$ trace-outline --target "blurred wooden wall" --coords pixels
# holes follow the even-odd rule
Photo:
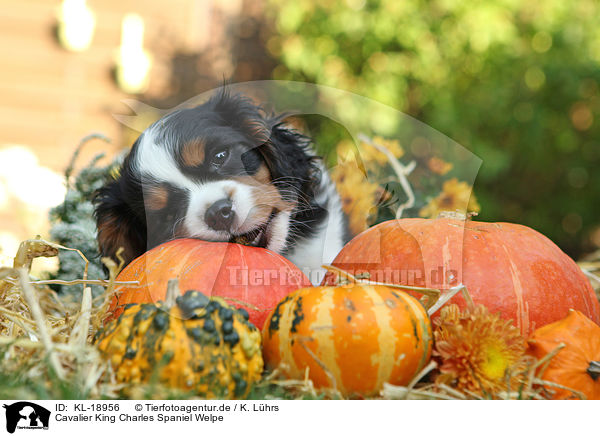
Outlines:
[[[70,52],[61,47],[55,35],[60,1],[38,0],[0,0],[0,147],[7,144],[19,144],[31,147],[44,165],[58,171],[63,170],[79,140],[91,132],[102,132],[114,140],[110,147],[99,141],[87,147],[82,157],[83,162],[100,150],[113,152],[121,146],[121,128],[110,114],[127,112],[127,108],[120,103],[121,99],[135,97],[126,94],[120,90],[113,79],[116,52],[120,42],[121,22],[126,13],[135,12],[142,16],[145,23],[144,47],[154,56],[149,87],[144,97],[160,100],[161,96],[170,92],[170,57],[174,51],[195,53],[206,52],[214,53],[206,69],[206,76],[227,77],[233,70],[232,60],[227,57],[227,21],[242,10],[242,1],[174,0],[88,0],[87,5],[95,12],[96,28],[90,48],[83,52]]]
[[[129,114],[129,108],[121,103],[121,99],[138,99],[161,109],[168,109],[221,83],[224,78],[235,80],[267,79],[271,68],[268,62],[263,60],[265,29],[262,25],[262,0],[88,0],[87,4],[95,14],[96,24],[91,46],[84,52],[71,52],[62,47],[56,36],[60,0],[0,0],[0,157],[6,161],[8,153],[1,153],[19,146],[34,153],[38,160],[37,170],[19,166],[10,176],[19,178],[9,183],[6,168],[15,168],[11,162],[0,168],[0,264],[10,264],[19,241],[37,234],[48,236],[47,208],[61,201],[62,174],[80,140],[89,133],[100,132],[113,139],[110,145],[98,140],[88,143],[78,160],[78,168],[102,151],[111,157],[130,144],[136,133],[125,129],[114,119],[112,114]],[[153,57],[149,86],[142,95],[128,95],[120,90],[113,77],[117,50],[120,45],[122,18],[132,12],[140,15],[145,23],[144,47]],[[10,189],[14,185],[29,185],[30,199]],[[46,186],[55,199],[45,202],[49,197],[38,187]],[[54,172],[49,177],[46,168]]]

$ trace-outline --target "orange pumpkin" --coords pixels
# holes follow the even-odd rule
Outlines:
[[[338,287],[318,287],[301,289],[285,297],[270,314],[263,328],[263,356],[267,367],[272,369],[279,367],[291,378],[304,379],[306,367],[315,386],[335,388],[346,396],[369,396],[378,394],[385,382],[404,386],[427,364],[431,356],[432,342],[431,324],[425,309],[417,300],[406,293],[390,287],[354,284]]]
[[[579,310],[595,322],[600,324],[600,305],[589,282],[574,262],[546,237],[527,227],[515,224],[466,221],[452,218],[432,219],[403,219],[384,222],[369,229],[357,236],[346,245],[334,260],[334,265],[354,275],[367,272],[372,281],[444,289],[460,284],[465,284],[475,304],[484,304],[491,313],[500,312],[503,318],[512,320],[526,338],[536,328],[564,318],[570,309]],[[449,300],[464,309],[466,305],[461,294]],[[334,284],[336,277],[329,272],[322,284]]]
[[[566,345],[550,361],[547,367],[540,376],[542,379],[562,385],[583,393],[587,399],[600,400],[600,327],[578,311],[572,310],[567,317],[557,322],[545,326],[535,331],[529,340],[529,353],[540,359],[558,347],[562,342]],[[557,391],[552,399],[565,399],[574,398],[574,394],[564,389],[551,388]]]
[[[110,304],[108,321],[120,315],[127,304],[156,302],[165,298],[168,280],[178,278],[180,290],[194,289],[208,296],[220,296],[233,306],[246,310],[249,314],[249,320],[260,329],[270,310],[287,294],[301,287],[310,286],[310,282],[302,272],[288,260],[270,250],[230,243],[209,242],[193,239],[178,239],[158,246],[133,261],[117,277],[117,281],[139,281],[139,285],[124,285],[117,288],[117,293]]]

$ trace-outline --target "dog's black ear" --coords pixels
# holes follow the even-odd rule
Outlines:
[[[302,192],[305,199],[312,199],[314,192],[321,180],[321,172],[317,165],[318,158],[309,152],[310,139],[280,121],[280,117],[266,122],[271,126],[269,130],[269,140],[259,149],[271,174],[273,182],[277,185],[280,180],[283,186],[294,187],[297,192]]]
[[[119,261],[116,255],[117,251],[122,247],[121,257],[127,264],[147,250],[145,216],[135,213],[135,206],[125,199],[133,197],[123,190],[128,188],[123,175],[117,179],[111,182],[96,192],[93,200],[95,207],[95,215],[97,226],[97,238],[101,255],[105,257],[110,257],[118,263]],[[141,200],[143,205],[143,197],[140,193]]]

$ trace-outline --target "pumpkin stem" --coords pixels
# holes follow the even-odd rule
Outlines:
[[[172,308],[176,303],[176,299],[180,294],[179,283],[178,279],[174,278],[169,280],[167,285],[167,289],[165,301],[165,305],[167,309]]]
[[[407,290],[424,294],[420,301],[427,310],[436,304],[440,298],[442,292],[438,289],[402,285],[390,283],[372,281],[365,277],[369,277],[368,273],[353,275],[350,273],[332,265],[322,265],[322,267],[331,272],[336,273],[336,283],[339,285],[343,285],[359,283],[370,285],[378,285],[390,287],[406,291]]]
[[[355,276],[339,268],[332,265],[322,265],[323,268],[335,274],[336,280],[336,284],[341,285],[352,284],[357,282],[358,280]]]
[[[472,211],[465,213],[458,211],[459,210],[453,211],[443,211],[438,212],[437,218],[447,218],[465,222],[472,221],[473,217],[478,216],[478,213]]]
[[[586,371],[594,381],[597,381],[600,377],[600,361],[590,361],[589,366]]]
[[[441,210],[436,217],[437,218],[444,218],[453,219],[459,221],[467,221],[468,217],[467,214],[457,211],[451,211]]]
[[[407,290],[417,292],[423,294],[423,297],[419,300],[428,312],[429,317],[438,310],[459,292],[461,292],[469,310],[473,310],[475,306],[474,302],[466,286],[461,284],[451,288],[445,293],[438,289],[413,286],[409,286],[390,283],[372,281],[368,279],[369,275],[368,273],[353,275],[350,273],[332,265],[321,265],[325,269],[336,274],[336,285],[343,285],[359,283],[371,285],[379,285],[391,287],[405,291]]]

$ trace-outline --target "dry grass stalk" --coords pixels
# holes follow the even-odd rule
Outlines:
[[[91,287],[85,287],[83,293],[81,306],[81,310],[69,337],[68,342],[70,346],[84,347],[88,341],[91,311],[92,309],[92,302]]]
[[[28,274],[32,261],[38,256],[56,255],[57,250],[66,248],[37,238],[22,243],[15,259],[14,268],[0,268],[0,347],[8,351],[3,360],[4,370],[26,366],[28,376],[42,381],[47,370],[46,358],[57,376],[71,383],[76,383],[89,398],[117,397],[124,385],[116,383],[113,372],[91,343],[93,335],[101,328],[111,300],[115,293],[116,277],[123,264],[122,259],[119,265],[109,259],[102,259],[109,272],[109,280],[101,281],[76,280],[69,284],[102,284],[107,290],[93,300],[90,288],[85,288],[80,302],[63,300],[47,287],[48,281],[32,280]],[[386,383],[381,392],[381,399],[486,399],[486,397],[470,392],[460,392],[447,385],[423,382],[423,378],[435,369],[435,363],[431,362],[406,386],[394,386]],[[585,398],[580,392],[543,380],[538,377],[553,356],[560,351],[560,346],[541,360],[532,360],[526,371],[526,380],[517,392],[508,388],[511,384],[507,378],[507,390],[493,397],[499,399],[549,399],[557,388],[571,391],[576,398]],[[285,391],[285,398],[344,398],[335,388],[316,389],[310,379],[308,367],[303,380],[282,379],[282,370],[274,370],[258,384],[259,388],[279,387]],[[140,386],[131,394],[134,398],[160,398],[174,393],[165,388]],[[457,293],[462,292],[466,300],[471,300],[464,286],[457,286],[443,293],[437,302],[433,302],[428,312],[434,313]],[[378,284],[365,278],[352,279],[367,284]],[[264,398],[279,398],[278,394],[267,393]],[[600,281],[594,270],[590,268],[592,275]],[[81,254],[83,262],[88,260]]]
[[[310,368],[306,367],[303,380],[295,379],[290,379],[285,376],[287,369],[285,364],[282,364],[281,367],[277,368],[269,373],[258,383],[258,387],[264,387],[277,386],[283,388],[287,394],[286,398],[290,397],[295,398],[302,398],[306,397],[311,398],[343,399],[344,398],[338,390],[333,388],[316,388],[310,377]],[[274,395],[266,395],[264,399],[276,399],[281,397]]]
[[[51,335],[51,330],[37,300],[37,296],[35,291],[28,281],[28,270],[20,267],[17,271],[21,283],[21,290],[28,304],[31,315],[36,324],[38,332],[37,336],[42,342],[48,354],[50,362],[55,372],[60,379],[64,379],[65,375],[64,371],[55,352]]]
[[[399,206],[396,212],[396,217],[397,219],[401,218],[404,210],[413,207],[415,202],[415,196],[412,188],[407,178],[407,176],[416,168],[416,162],[412,161],[406,166],[400,163],[398,159],[384,146],[375,142],[366,135],[361,133],[357,136],[359,140],[375,148],[386,156],[399,182],[407,196],[407,200]]]
[[[14,260],[14,268],[0,268],[0,345],[6,352],[2,365],[4,371],[17,371],[21,368],[27,368],[26,376],[43,384],[47,373],[46,358],[56,378],[75,384],[82,390],[92,397],[107,396],[116,396],[118,391],[113,384],[106,364],[95,347],[91,345],[92,336],[101,325],[108,303],[101,300],[92,301],[91,288],[85,287],[81,301],[63,300],[46,286],[46,281],[34,280],[28,275],[32,262],[36,257],[57,255],[59,249],[71,249],[37,238],[22,243]],[[108,265],[110,279],[102,284],[113,292],[118,268],[114,263]],[[100,298],[111,301],[106,294]],[[79,252],[86,265],[88,260]],[[83,276],[88,271],[84,265]]]
[[[397,386],[385,383],[380,395],[386,399],[451,399],[449,398],[442,398],[447,396],[434,391],[416,390],[414,389],[418,382],[437,367],[436,361],[430,361],[422,370],[418,372],[408,384],[407,386]]]

